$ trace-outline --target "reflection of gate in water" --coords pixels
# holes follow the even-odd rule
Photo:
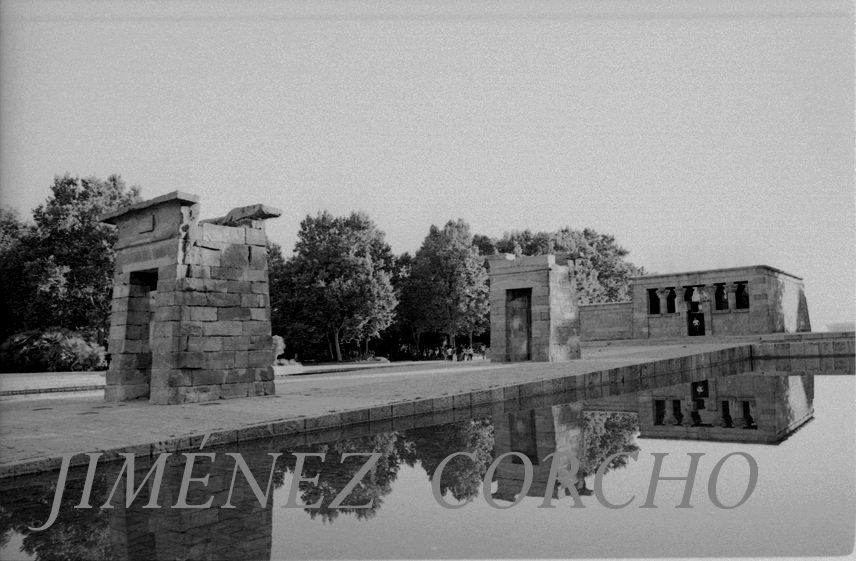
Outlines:
[[[513,362],[531,360],[531,300],[532,289],[507,290],[506,319],[508,361]]]

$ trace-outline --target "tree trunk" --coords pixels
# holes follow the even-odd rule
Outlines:
[[[328,344],[328,349],[330,357],[331,360],[335,360],[335,359],[330,338],[330,334],[329,331],[326,335],[326,339]]]
[[[421,331],[417,329],[413,329],[412,334],[416,344],[417,353],[420,353],[421,351],[420,341],[421,337]]]
[[[365,351],[364,356],[367,357],[368,357],[368,351],[369,341],[369,337],[366,337],[365,342]]]
[[[469,331],[469,347],[472,348],[473,346],[473,332],[471,331]]]
[[[338,334],[339,336],[339,332],[338,330],[333,333],[335,345],[336,361],[341,363],[342,359],[339,339]]]

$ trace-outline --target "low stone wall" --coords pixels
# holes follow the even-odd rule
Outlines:
[[[615,303],[583,305],[579,306],[580,330],[581,341],[611,340],[632,339],[632,301]]]

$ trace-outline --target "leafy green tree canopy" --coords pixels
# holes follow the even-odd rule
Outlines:
[[[533,232],[529,230],[508,232],[494,243],[497,252],[518,255],[538,255],[552,253],[567,253],[574,257],[578,299],[581,304],[625,301],[630,299],[629,286],[629,277],[647,274],[644,268],[636,266],[625,259],[630,252],[617,244],[614,236],[599,233],[592,229],[576,230],[566,227],[554,232]]]
[[[452,346],[457,332],[479,333],[486,327],[489,311],[489,298],[488,278],[478,248],[473,245],[473,237],[466,222],[459,219],[448,223],[441,229],[432,225],[428,235],[414,257],[411,265],[409,278],[402,286],[402,309],[417,332],[433,331],[448,334]]]
[[[383,234],[365,213],[355,212],[346,217],[335,217],[325,211],[314,217],[308,216],[302,221],[293,257],[283,261],[274,253],[270,270],[275,329],[282,329],[287,341],[316,341],[328,335],[335,349],[335,360],[342,360],[340,343],[348,340],[367,341],[391,325],[397,301],[390,278],[396,262]]]
[[[101,339],[109,326],[114,255],[113,248],[117,235],[114,227],[98,222],[101,214],[140,201],[140,187],[128,187],[118,175],[112,175],[105,181],[93,177],[82,179],[67,175],[55,178],[48,200],[33,210],[34,224],[15,223],[17,219],[6,211],[2,216],[2,242],[0,246],[0,288],[7,319],[3,336],[26,329],[65,328],[83,332]]]

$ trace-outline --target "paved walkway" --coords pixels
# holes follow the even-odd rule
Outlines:
[[[94,390],[103,388],[105,384],[105,371],[90,371],[88,372],[48,372],[26,373],[0,373],[0,397],[12,395]],[[370,369],[398,367],[426,363],[405,361],[393,363],[381,362],[305,365],[296,365],[274,366],[275,372],[278,377],[337,372],[346,372]]]
[[[146,454],[151,445],[221,431],[229,431],[271,422],[365,409],[407,400],[438,397],[551,378],[595,372],[606,369],[733,347],[733,343],[604,348],[585,348],[582,360],[560,363],[492,364],[486,361],[455,363],[430,362],[365,371],[337,372],[307,376],[288,376],[277,379],[277,395],[185,405],[152,405],[145,401],[103,403],[103,391],[0,397],[0,477],[58,467],[60,454],[117,450],[139,445]]]
[[[105,372],[59,372],[39,373],[0,373],[0,398],[11,395],[20,395],[44,393],[80,391],[102,389],[105,384]],[[402,368],[400,367],[418,365],[424,368],[444,367],[445,361],[404,361],[395,363],[379,362],[326,363],[315,365],[287,365],[274,367],[277,378],[287,376],[350,372],[371,369]],[[641,340],[595,341],[583,342],[583,355],[589,357],[594,356],[606,349],[612,357],[623,354],[638,354],[640,347],[682,346],[688,343],[686,338],[667,340]],[[721,337],[706,341],[705,344],[727,345],[763,341],[774,341],[786,336],[782,335],[752,335]],[[484,364],[485,360],[478,356],[472,363],[465,362],[464,365]]]

